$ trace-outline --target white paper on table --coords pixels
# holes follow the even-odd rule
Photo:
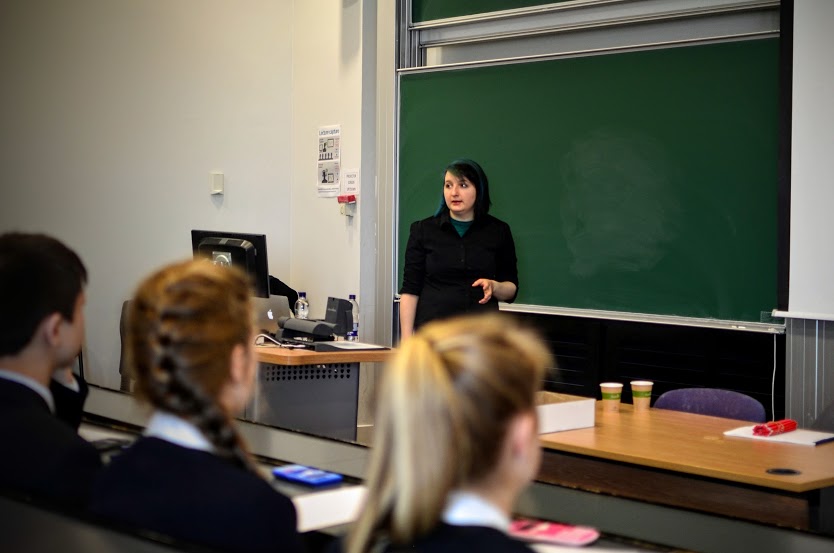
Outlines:
[[[753,428],[757,425],[751,425],[729,430],[724,432],[725,436],[749,438],[759,440],[810,446],[815,446],[830,441],[834,441],[834,434],[809,430],[799,429],[784,433],[767,436],[757,436],[753,434]]]
[[[109,439],[113,438],[120,439],[132,439],[136,436],[131,436],[123,432],[113,431],[107,429],[94,427],[87,425],[81,425],[78,431],[78,433],[81,437],[90,442],[103,439]]]
[[[365,486],[347,486],[332,490],[313,492],[292,497],[298,516],[297,527],[298,532],[306,532],[347,523],[354,521],[357,517],[365,496],[366,490]]]
[[[334,348],[347,351],[354,350],[366,350],[389,349],[385,346],[369,343],[344,340],[346,341],[337,341],[327,342],[327,345]]]

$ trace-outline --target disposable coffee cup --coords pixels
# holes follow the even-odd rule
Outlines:
[[[653,385],[653,381],[632,381],[631,385],[633,404],[635,410],[645,410],[649,409],[651,400],[651,394]]]
[[[603,411],[619,411],[623,384],[621,383],[610,382],[600,383],[603,407]]]

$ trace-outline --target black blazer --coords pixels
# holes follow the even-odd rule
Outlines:
[[[458,553],[463,552],[492,553],[534,553],[531,549],[523,543],[510,537],[497,529],[478,526],[457,526],[441,523],[428,535],[409,546],[389,546],[383,550],[387,553]],[[340,553],[344,550],[340,541],[331,546],[329,553]]]
[[[23,384],[0,378],[0,443],[6,444],[0,459],[0,489],[52,501],[58,504],[71,507],[82,506],[87,503],[94,479],[101,466],[100,456],[93,446],[79,436],[71,426],[72,422],[63,422],[52,414],[43,398],[34,391]],[[61,410],[69,412],[74,410],[62,401],[75,395],[72,401],[79,410],[83,403],[83,395],[72,393],[64,398],[56,398],[56,405],[61,403]]]
[[[89,388],[83,378],[76,376],[76,380],[80,390],[77,392],[59,383],[53,379],[50,382],[50,390],[53,396],[56,417],[70,426],[73,430],[77,431],[80,425],[83,414],[83,406],[89,392]]]
[[[485,304],[478,303],[484,296],[483,288],[471,286],[476,279],[483,278],[512,282],[518,287],[519,283],[515,245],[509,225],[489,214],[476,219],[463,237],[458,236],[447,210],[439,215],[415,222],[411,226],[404,259],[403,283],[399,293],[419,296],[414,324],[416,329],[429,321],[467,313],[480,313],[499,310],[498,301],[495,297]]]
[[[267,481],[233,463],[211,453],[183,447],[157,438],[143,437],[113,459],[102,472],[94,488],[90,510],[99,516],[143,530],[149,530],[180,540],[224,551],[247,552],[279,552],[296,553],[302,551],[301,539],[296,530],[296,513],[292,502],[273,488]]]

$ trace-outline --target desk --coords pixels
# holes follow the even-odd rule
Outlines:
[[[121,527],[113,531],[100,521],[84,519],[84,513],[54,513],[47,507],[5,497],[0,492],[0,519],[5,523],[0,534],[0,551],[48,551],[59,550],[65,553],[94,551],[128,553],[166,553],[172,551],[172,539],[159,535],[141,536],[127,527]],[[348,528],[347,524],[327,526],[314,530],[304,529],[311,519],[304,511],[326,509],[326,515],[341,519],[356,511],[356,503],[349,498],[333,501],[332,493],[340,488],[351,487],[362,480],[357,477],[348,477],[345,485],[318,490],[278,480],[270,482],[274,488],[291,498],[297,507],[299,528],[309,552],[314,553],[329,551],[333,536],[342,536]],[[272,442],[286,447],[289,438],[300,438],[307,443],[303,445],[297,442],[290,447],[292,453],[278,453],[288,461],[319,465],[324,461],[320,457],[316,462],[304,456],[324,445],[324,454],[333,462],[343,465],[351,455],[346,453],[346,449],[361,451],[364,457],[368,452],[365,447],[244,423],[239,424],[245,435],[248,430],[279,434]],[[598,541],[581,550],[590,553],[597,551],[631,553],[661,553],[681,550],[605,533]],[[79,432],[85,439],[94,440],[109,438],[136,439],[140,430],[127,431],[119,420],[114,428],[102,420],[82,423]],[[265,472],[282,463],[268,457],[258,446],[263,445],[260,440],[252,440],[253,452],[266,458],[260,460],[259,464]],[[173,541],[175,545],[189,551],[194,545]],[[93,394],[97,396],[101,389],[93,387]],[[364,462],[358,473],[365,474]],[[114,392],[126,399],[134,399],[129,396]],[[162,542],[157,548],[153,542]]]
[[[391,355],[391,349],[335,352],[316,352],[308,350],[264,346],[256,348],[259,365],[256,389],[250,404],[245,410],[243,418],[255,422],[346,440],[356,440],[357,409],[359,390],[359,368],[361,362],[383,362]]]
[[[352,363],[369,362],[385,362],[394,351],[390,349],[380,349],[353,351],[327,352],[319,352],[303,349],[292,349],[268,346],[258,346],[256,352],[259,362],[285,366],[297,366],[315,364]]]
[[[598,401],[595,427],[542,435],[543,461],[539,480],[579,489],[801,529],[812,529],[834,534],[834,442],[813,447],[725,437],[722,432],[751,423],[659,409],[636,413],[629,404],[622,404],[619,412],[603,412]],[[790,468],[800,472],[795,475],[774,475],[767,472],[768,468]]]
[[[654,504],[644,499],[630,499],[607,491],[599,493],[609,474],[605,474],[602,479],[580,488],[571,485],[566,477],[563,481],[537,481],[524,492],[517,505],[518,515],[592,525],[609,534],[706,553],[737,553],[741,551],[755,551],[759,553],[784,553],[788,551],[807,553],[831,553],[834,543],[833,538],[781,526],[759,524],[738,518],[670,506],[671,502]],[[366,474],[370,449],[354,442],[347,442],[240,420],[238,428],[254,454],[274,460],[305,464],[359,478]],[[84,414],[100,423],[102,418],[118,422],[117,427],[124,428],[124,424],[140,427],[147,425],[148,410],[137,403],[133,395],[91,384]],[[580,466],[590,471],[597,458],[576,455],[586,460]],[[545,457],[552,458],[559,450],[545,449]],[[542,470],[543,478],[552,475],[553,470]],[[674,494],[667,491],[665,497],[674,499]]]

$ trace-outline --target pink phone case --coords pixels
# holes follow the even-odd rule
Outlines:
[[[600,532],[592,527],[579,526],[550,522],[527,519],[517,519],[510,524],[510,534],[514,537],[525,541],[534,542],[551,543],[561,545],[581,546],[590,544],[599,538]]]

